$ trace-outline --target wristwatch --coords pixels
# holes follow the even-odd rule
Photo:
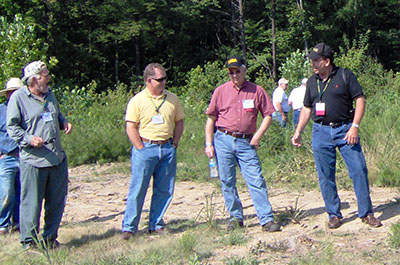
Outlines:
[[[355,123],[351,123],[353,124],[350,126],[357,128],[359,128],[359,124]]]
[[[205,145],[205,147],[209,147],[214,145],[212,143],[206,142]]]

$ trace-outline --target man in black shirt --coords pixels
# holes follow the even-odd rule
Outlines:
[[[360,123],[364,114],[366,103],[362,89],[355,76],[351,71],[337,67],[334,63],[333,52],[329,46],[324,43],[318,43],[308,56],[312,62],[314,73],[307,82],[303,108],[300,114],[300,120],[292,139],[292,144],[297,147],[301,146],[301,134],[311,117],[314,122],[312,132],[312,147],[322,195],[329,218],[328,227],[334,229],[341,226],[342,215],[340,211],[340,201],[335,180],[336,162],[336,148],[338,148],[347,166],[350,178],[352,179],[358,204],[358,215],[362,221],[373,227],[383,226],[381,222],[373,216],[371,199],[369,192],[368,172],[364,156],[360,145],[358,132]],[[353,100],[357,105],[353,113]]]

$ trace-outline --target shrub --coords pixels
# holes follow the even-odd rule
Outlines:
[[[72,134],[62,138],[63,146],[68,156],[70,166],[88,163],[101,163],[115,161],[122,161],[128,159],[131,146],[125,132],[125,125],[124,116],[127,103],[132,96],[127,90],[125,85],[119,84],[115,90],[109,90],[98,95],[92,94],[93,87],[85,91],[84,89],[78,90],[74,90],[70,93],[65,92],[61,97],[61,105],[66,117],[73,126]]]

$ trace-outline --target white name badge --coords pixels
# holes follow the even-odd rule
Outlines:
[[[243,100],[243,109],[253,109],[254,107],[254,100],[250,99],[246,100]]]
[[[152,123],[155,124],[163,124],[164,120],[163,122],[163,118],[162,115],[158,114],[153,116],[152,117]]]
[[[44,122],[48,122],[53,121],[53,120],[52,116],[50,112],[45,112],[47,113],[43,113],[41,114],[41,118],[42,118]]]
[[[325,114],[325,103],[323,103],[319,102],[321,103],[316,103],[316,115],[319,116],[324,116]]]

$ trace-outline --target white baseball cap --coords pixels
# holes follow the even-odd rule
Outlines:
[[[40,61],[36,61],[29,63],[24,69],[24,77],[22,78],[22,82],[24,82],[30,77],[34,75],[38,74],[43,70],[43,66],[46,66],[46,64]]]
[[[20,79],[18,78],[10,78],[6,84],[6,88],[2,90],[0,90],[0,96],[5,96],[7,91],[13,91],[18,89],[23,86],[23,85]]]
[[[287,84],[290,82],[286,79],[284,78],[280,78],[282,79],[279,79],[278,84]]]

